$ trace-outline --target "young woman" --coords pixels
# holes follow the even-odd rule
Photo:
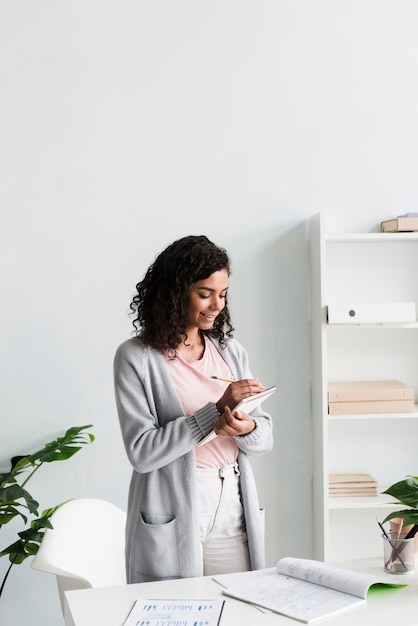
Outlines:
[[[188,236],[174,242],[158,255],[136,287],[137,291],[130,305],[136,333],[117,349],[114,362],[115,392],[120,425],[127,454],[133,470],[129,491],[126,536],[127,579],[129,583],[243,571],[265,567],[263,513],[259,507],[255,484],[248,456],[268,452],[272,446],[272,426],[270,416],[258,407],[250,416],[242,411],[231,411],[239,401],[263,389],[260,381],[252,376],[246,351],[232,336],[233,330],[227,303],[230,262],[227,252],[213,243],[205,236]],[[198,445],[213,429],[218,436],[203,445]]]

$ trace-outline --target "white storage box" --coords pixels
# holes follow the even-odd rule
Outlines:
[[[354,324],[377,323],[407,323],[416,321],[416,309],[415,302],[393,302],[389,303],[341,303],[328,305],[328,324]]]

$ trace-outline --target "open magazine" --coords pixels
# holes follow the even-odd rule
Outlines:
[[[256,394],[247,397],[242,400],[236,405],[232,411],[233,414],[236,410],[241,410],[248,414],[256,408],[266,399],[275,392],[277,388],[276,386],[272,386]],[[206,444],[217,436],[215,432],[211,431],[206,437],[197,444],[199,446]]]
[[[371,587],[378,585],[390,587],[402,587],[407,585],[391,583],[386,579],[333,566],[314,560],[287,557],[279,560],[275,568],[244,573],[217,576],[213,579],[224,586],[223,593],[229,596],[295,619],[307,623],[313,622],[365,602],[367,594]]]

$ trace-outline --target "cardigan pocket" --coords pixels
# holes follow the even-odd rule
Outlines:
[[[163,525],[168,524],[176,519],[174,516],[166,514],[162,514],[142,513],[142,518],[144,523],[148,525]]]
[[[142,513],[138,531],[138,555],[136,571],[142,575],[141,578],[151,580],[175,578],[179,576],[179,566],[176,529],[176,518],[168,514],[162,514]]]

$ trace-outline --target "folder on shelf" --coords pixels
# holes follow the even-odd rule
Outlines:
[[[370,414],[387,413],[405,413],[414,411],[414,389],[398,380],[377,380],[375,381],[354,381],[328,382],[328,411],[330,415]]]

